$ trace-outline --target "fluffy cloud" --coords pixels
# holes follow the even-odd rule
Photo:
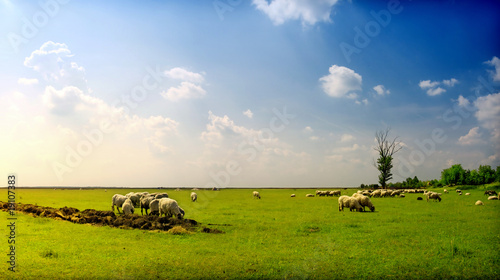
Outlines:
[[[263,12],[272,20],[275,25],[279,25],[288,20],[298,20],[300,19],[303,25],[313,25],[318,22],[321,21],[329,22],[332,7],[339,1],[337,0],[319,0],[315,1],[301,0],[273,0],[269,2],[268,0],[253,0],[253,5],[259,10]]]
[[[200,83],[204,81],[204,78],[202,74],[198,73],[191,72],[182,68],[177,67],[166,71],[164,71],[164,75],[169,78],[185,81],[196,83]]]
[[[494,67],[495,69],[495,71],[490,71],[492,74],[494,82],[495,81],[500,81],[500,60],[498,57],[494,56],[490,61],[486,61],[485,63]]]
[[[304,133],[312,133],[314,131],[310,126],[306,126],[303,130]]]
[[[247,110],[243,112],[243,116],[244,115],[249,118],[252,119],[253,117],[253,112],[249,109],[247,109]]]
[[[168,90],[161,93],[162,96],[168,100],[173,101],[178,101],[182,99],[188,99],[199,98],[203,97],[206,93],[206,92],[201,86],[193,84],[194,83],[188,82],[182,82],[180,86],[176,87],[172,87],[168,89]]]
[[[377,94],[382,96],[385,95],[389,95],[390,93],[390,91],[386,89],[385,88],[383,85],[378,85],[373,88]]]
[[[420,81],[419,86],[421,89],[426,90],[428,96],[437,96],[447,91],[443,88],[438,86],[441,84],[445,85],[449,87],[452,87],[460,81],[456,80],[458,79],[452,78],[448,80],[443,80],[442,82],[436,81],[426,80]]]
[[[487,129],[491,132],[491,139],[494,144],[496,149],[496,153],[500,153],[500,92],[495,94],[490,94],[486,96],[482,96],[478,98],[475,102],[477,109],[475,115],[481,126]]]
[[[481,138],[482,134],[480,133],[479,132],[479,127],[475,127],[471,129],[470,130],[467,135],[459,137],[458,144],[463,145],[468,145],[483,144],[484,142]]]
[[[356,139],[353,135],[347,134],[343,134],[341,137],[340,142],[343,143],[354,141]]]
[[[349,68],[341,66],[333,65],[329,69],[330,74],[320,78],[320,82],[322,82],[322,87],[325,93],[332,97],[338,98],[343,97],[351,98],[353,99],[358,97],[355,91],[360,91],[362,83],[362,77]]]
[[[33,51],[30,56],[25,58],[24,65],[40,73],[45,81],[49,81],[52,85],[61,87],[68,86],[75,86],[85,91],[88,91],[87,82],[85,76],[85,69],[73,61],[70,61],[73,56],[67,45],[62,43],[56,43],[49,41],[41,45],[40,49]]]
[[[468,107],[470,105],[470,101],[466,98],[465,98],[461,95],[460,95],[457,101],[459,106],[462,107]]]
[[[19,78],[17,82],[19,83],[17,84],[24,85],[34,85],[39,83],[38,79],[21,78]]]

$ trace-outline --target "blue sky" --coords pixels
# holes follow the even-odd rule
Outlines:
[[[421,179],[439,178],[441,170],[456,162],[473,170],[483,163],[496,167],[500,162],[500,22],[498,1],[308,1],[304,0],[202,1],[69,1],[47,0],[34,4],[30,1],[2,0],[0,4],[0,101],[2,105],[0,128],[4,131],[0,147],[4,160],[0,165],[4,173],[17,172],[21,185],[86,186],[350,186],[377,182],[377,171],[373,165],[376,154],[373,150],[375,131],[391,128],[391,137],[398,136],[405,148],[395,157],[394,182],[417,176]]]

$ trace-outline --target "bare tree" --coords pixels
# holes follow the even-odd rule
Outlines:
[[[388,181],[392,179],[392,175],[391,170],[393,166],[392,162],[394,154],[401,150],[402,146],[400,141],[398,141],[398,136],[391,140],[388,139],[390,131],[390,128],[388,128],[384,131],[377,131],[375,135],[377,143],[377,146],[373,148],[379,153],[379,157],[374,165],[380,172],[379,179],[379,183],[383,189]]]

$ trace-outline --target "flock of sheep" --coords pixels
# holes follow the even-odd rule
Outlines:
[[[124,214],[133,214],[136,207],[141,207],[141,215],[144,209],[148,216],[148,210],[150,211],[149,215],[156,215],[168,217],[176,217],[181,220],[184,216],[185,212],[178,204],[176,200],[169,198],[167,193],[131,192],[125,195],[115,194],[112,198],[112,212],[117,206],[118,213],[120,213],[120,207]],[[190,195],[190,197],[193,202],[197,202],[197,194],[193,191]]]

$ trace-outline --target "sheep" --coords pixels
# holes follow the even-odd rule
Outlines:
[[[125,196],[131,200],[135,208],[140,206],[140,200],[142,197],[142,193],[137,193],[131,192],[125,195]]]
[[[253,192],[253,197],[259,199],[261,199],[260,193],[256,191]]]
[[[496,196],[490,196],[489,195],[488,200],[498,200],[498,197]]]
[[[338,202],[339,200],[339,211],[343,211],[344,206],[345,207],[348,207],[350,210],[351,211],[355,210],[359,212],[363,211],[363,209],[356,198],[347,196],[343,195],[345,196],[340,196]]]
[[[468,196],[471,194],[469,193],[464,194],[467,196]]]
[[[127,198],[123,204],[122,206],[122,210],[124,214],[133,214],[134,212],[134,206],[132,200],[129,198]]]
[[[434,192],[427,192],[426,194],[427,201],[428,203],[429,199],[431,199],[438,200],[440,203],[441,199],[441,198],[439,194]]]
[[[295,194],[291,194],[290,198],[291,197],[296,197],[296,195]]]
[[[476,201],[475,205],[477,206],[481,205],[483,205],[485,204],[481,201],[480,200]]]
[[[337,190],[329,192],[334,196],[341,196],[341,191],[340,190]]]
[[[166,193],[159,193],[155,195],[155,199],[159,199],[158,200],[162,198],[169,198],[168,194]]]
[[[363,211],[365,211],[365,207],[368,207],[373,213],[375,209],[375,208],[369,197],[356,193],[351,197],[354,197],[363,208]]]
[[[150,212],[149,215],[159,215],[159,200],[153,198],[149,204],[149,208]]]
[[[449,193],[447,189],[443,189],[445,190],[443,191],[446,195],[447,194]]]
[[[114,194],[112,198],[112,210],[114,213],[114,207],[116,204],[117,208],[119,214],[120,213],[120,209],[127,198],[127,197],[120,194]]]
[[[178,219],[182,219],[184,215],[184,210],[178,206],[178,202],[174,200],[169,198],[161,198],[159,201],[159,216],[161,217],[163,213],[166,217],[176,216]]]
[[[143,196],[140,201],[141,207],[141,214],[143,214],[143,209],[146,209],[146,216],[148,213],[148,209],[150,209],[150,205],[151,201],[155,199],[155,196],[153,195],[145,195],[147,196]]]
[[[306,197],[315,197],[315,195],[313,194],[306,194]]]
[[[381,196],[381,192],[383,191],[380,190],[374,190],[376,191],[372,192],[372,197],[380,197]]]
[[[401,198],[405,198],[405,194],[400,194],[399,197]]]
[[[417,197],[417,200],[423,200],[423,198],[421,197]]]
[[[192,201],[192,202],[196,202],[197,200],[197,194],[195,192],[191,192],[190,197]]]
[[[486,190],[484,194],[485,195],[491,196],[496,195],[497,195],[496,191],[494,190]]]

